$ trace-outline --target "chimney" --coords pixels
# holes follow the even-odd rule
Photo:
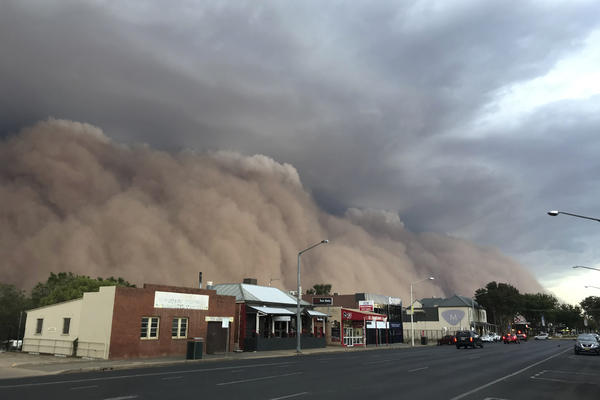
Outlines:
[[[199,272],[199,288],[202,289],[202,272]]]
[[[207,281],[206,289],[214,290],[212,289],[214,289],[213,282],[214,281]]]
[[[243,281],[244,285],[245,284],[257,285],[257,279],[255,278],[244,278]]]

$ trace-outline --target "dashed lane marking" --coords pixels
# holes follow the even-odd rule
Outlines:
[[[246,379],[245,380],[241,380],[226,382],[224,382],[216,384],[218,386],[222,386],[234,384],[235,384],[258,381],[262,380],[273,379],[282,377],[286,377],[296,375],[302,374],[302,372],[296,372],[292,373],[278,375],[274,375],[262,377]]]
[[[406,372],[414,372],[427,369],[430,367],[427,366],[423,367],[409,370]]]
[[[302,396],[303,395],[308,394],[308,392],[300,392],[302,393],[297,393],[284,396],[273,398],[268,400],[279,400],[286,399],[294,397]]]

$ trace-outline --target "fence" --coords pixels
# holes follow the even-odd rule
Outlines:
[[[25,337],[22,350],[26,352],[44,353],[51,354],[69,356],[73,355],[74,342],[70,340],[58,339],[26,338]]]
[[[454,335],[460,329],[454,330],[445,330],[441,329],[437,330],[424,330],[414,329],[415,338],[415,342],[421,341],[421,337],[427,337],[428,342],[436,341],[444,336],[449,335]],[[411,329],[404,329],[404,341],[407,343],[411,342]]]
[[[108,354],[106,354],[106,343],[96,342],[79,341],[77,345],[76,355],[80,357],[97,358],[108,358]]]

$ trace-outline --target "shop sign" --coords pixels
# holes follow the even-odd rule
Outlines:
[[[374,301],[370,300],[368,301],[359,301],[359,310],[362,311],[366,311],[373,312],[374,310]]]
[[[221,322],[225,320],[228,320],[229,322],[233,322],[234,318],[235,317],[220,317],[210,316],[206,316],[205,318],[205,322]]]
[[[169,292],[155,291],[154,306],[156,308],[184,309],[203,310],[208,310],[209,296],[196,294],[182,293]]]
[[[273,319],[273,321],[282,322],[291,321],[291,316],[274,316]]]
[[[317,298],[313,297],[312,302],[312,303],[316,305],[321,304],[333,304],[333,298],[331,297],[323,297]]]

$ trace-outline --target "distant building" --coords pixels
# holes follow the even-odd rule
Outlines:
[[[414,314],[413,316],[415,337],[416,339],[424,336],[430,339],[438,339],[445,335],[453,335],[456,331],[465,330],[474,330],[481,334],[495,330],[495,326],[487,322],[487,314],[485,309],[475,301],[468,297],[455,295],[449,298],[426,298],[413,302]],[[407,307],[403,313],[404,329],[405,339],[410,340],[411,334],[411,308]]]
[[[378,345],[390,343],[401,343],[403,339],[402,302],[400,298],[368,293],[354,293],[356,294],[310,295],[304,295],[303,299],[313,304],[315,308],[331,316],[325,323],[325,330],[328,344],[337,344],[347,347],[351,346]]]
[[[287,349],[295,349],[297,330],[296,322],[297,306],[297,299],[289,294],[277,288],[256,285],[256,280],[246,279],[244,283],[220,284],[211,286],[219,294],[236,297],[236,307],[235,312],[236,330],[234,334],[234,345],[236,349],[247,351],[257,351]],[[303,348],[317,348],[327,346],[324,331],[318,327],[328,319],[327,313],[314,310],[312,305],[301,300],[302,339],[301,344]]]
[[[117,287],[113,286],[101,287],[99,292],[85,292],[83,298],[28,310],[22,351],[107,359],[116,359],[180,355],[185,358],[188,340],[197,337],[204,338],[205,353],[224,352],[232,348],[234,331],[235,297],[219,295],[213,290],[145,284],[143,288]]]

